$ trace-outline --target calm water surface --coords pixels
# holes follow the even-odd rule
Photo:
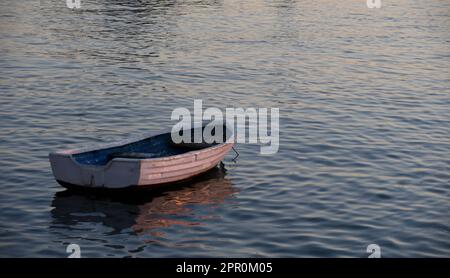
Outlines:
[[[383,257],[450,256],[450,1],[384,0],[382,9],[368,9],[364,0],[272,1],[125,1],[81,0],[81,10],[70,10],[60,0],[6,1],[0,2],[0,256],[65,257],[68,243],[79,243],[83,257],[194,257],[198,256],[245,257],[367,257],[366,246],[372,243],[380,244]],[[238,145],[239,159],[233,164],[231,154],[225,161],[227,173],[217,170],[200,180],[166,191],[132,197],[83,195],[66,191],[53,180],[47,156],[53,149],[103,142],[133,134],[169,127],[172,109],[183,106],[192,109],[193,99],[204,99],[204,107],[280,107],[280,151],[274,156],[260,156],[257,145]]]

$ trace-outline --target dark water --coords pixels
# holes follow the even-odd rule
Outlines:
[[[450,3],[446,1],[383,1],[382,9],[368,9],[364,0],[324,1],[105,1],[81,0],[81,10],[66,9],[65,1],[21,1],[1,1],[0,8],[0,157],[0,256],[65,257],[68,243],[80,244],[83,257],[145,257],[198,256],[367,257],[366,246],[372,243],[379,244],[384,257],[450,256],[450,23]],[[47,158],[48,152],[58,148],[103,142],[133,134],[168,127],[172,110],[177,107],[192,107],[193,99],[204,99],[204,107],[280,107],[280,151],[274,156],[260,156],[257,145],[238,145],[240,155],[236,164],[226,158],[227,173],[216,170],[201,180],[166,191],[132,197],[83,195],[63,190],[53,179]]]

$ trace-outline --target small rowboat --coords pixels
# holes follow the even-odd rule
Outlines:
[[[170,130],[165,132],[152,133],[122,141],[101,145],[96,147],[75,149],[49,153],[49,158],[53,174],[58,183],[65,187],[72,188],[104,188],[119,189],[135,187],[158,187],[162,185],[186,180],[204,173],[218,165],[235,144],[231,141],[223,140],[224,143],[185,143],[177,144],[173,143]],[[228,135],[226,126],[220,126],[223,130],[224,138]],[[194,128],[189,131],[194,132]]]

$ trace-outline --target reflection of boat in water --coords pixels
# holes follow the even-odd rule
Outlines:
[[[104,195],[92,194],[67,190],[56,193],[52,203],[54,208],[51,212],[54,227],[71,229],[79,223],[100,223],[113,229],[114,234],[128,228],[132,228],[134,232],[139,233],[153,232],[154,229],[168,227],[174,225],[180,225],[187,226],[200,224],[212,216],[204,217],[205,213],[196,214],[196,210],[220,204],[236,192],[230,180],[226,178],[223,169],[215,168],[204,175],[190,182],[175,185],[163,191],[152,191],[145,195],[142,191],[126,194],[112,194]],[[188,214],[190,221],[185,220]]]

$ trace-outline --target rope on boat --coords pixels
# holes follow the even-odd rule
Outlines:
[[[236,150],[233,145],[232,150],[233,148],[233,150],[236,154],[236,156],[231,160],[234,162],[235,166],[231,168],[231,169],[235,168],[237,161],[236,161],[239,155],[240,155],[237,150]],[[220,163],[220,167],[222,171],[226,172],[229,170],[224,166],[226,166],[224,162],[222,160]]]
[[[235,146],[232,147],[233,150],[236,154],[236,156],[231,160],[236,163],[236,160],[238,157],[240,155],[234,147]]]

